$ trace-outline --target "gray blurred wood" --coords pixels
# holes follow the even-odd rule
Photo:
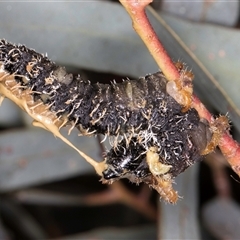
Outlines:
[[[201,239],[200,234],[198,218],[198,174],[198,164],[196,164],[192,167],[191,167],[181,174],[176,178],[176,183],[173,187],[178,191],[178,193],[181,197],[178,201],[176,205],[167,204],[162,201],[160,202],[159,215],[159,234],[158,239],[187,239]]]
[[[202,210],[202,214],[204,222],[204,224],[212,234],[214,236],[218,239],[239,239],[240,233],[240,207],[238,203],[231,199],[225,198],[216,197],[216,198],[210,201],[204,206]]]
[[[8,218],[8,221],[11,221],[11,224],[20,232],[24,234],[24,236],[30,239],[36,240],[41,239],[46,239],[48,235],[47,234],[41,226],[22,206],[15,202],[10,200],[4,199],[5,200],[2,199],[0,204],[1,208],[1,212],[5,212],[5,218]]]
[[[42,129],[32,128],[27,130],[9,131],[0,134],[0,192],[10,191],[25,187],[32,186],[66,178],[90,172],[94,173],[92,167],[74,150],[61,141],[60,139],[56,138],[50,133]],[[93,158],[97,160],[101,160],[96,138],[80,137],[78,135],[78,131],[73,131],[71,135],[67,137],[72,142]]]
[[[39,189],[29,188],[31,189],[26,189],[13,192],[12,191],[9,195],[8,193],[8,198],[10,198],[21,203],[27,204],[55,206],[79,206],[86,205],[86,199],[81,195],[69,194],[58,191],[54,191]]]
[[[0,127],[13,127],[18,126],[23,123],[21,116],[21,114],[22,110],[16,105],[11,101],[8,99],[7,98],[5,102],[4,100],[0,106]]]
[[[1,219],[0,221],[0,239],[3,240],[10,240],[10,238],[11,240],[10,235],[4,225],[3,226]]]
[[[79,234],[68,236],[65,237],[60,239],[58,238],[60,240],[74,240],[72,239],[83,240],[102,239],[107,240],[120,240],[118,239],[125,240],[136,240],[134,239],[143,240],[155,240],[157,237],[157,231],[156,226],[152,225],[141,225],[139,226],[130,227],[124,228],[115,228],[111,227],[107,228],[102,228],[90,231],[86,233]]]

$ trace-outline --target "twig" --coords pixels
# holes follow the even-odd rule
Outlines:
[[[162,44],[159,40],[150,23],[146,15],[145,11],[145,7],[153,1],[151,0],[120,0],[120,1],[129,14],[132,20],[134,29],[143,41],[152,55],[158,65],[168,80],[176,81],[180,78],[180,74],[176,68],[170,57],[168,55]],[[223,134],[219,134],[218,145],[222,152],[234,171],[240,176],[240,145],[235,141],[231,137],[227,130]],[[208,120],[211,125],[214,121],[214,118],[197,97],[193,95],[191,107],[195,108],[198,112],[200,117]]]
[[[175,80],[179,78],[179,73],[177,69],[161,43],[158,38],[151,25],[148,19],[144,10],[147,5],[153,1],[151,0],[120,0],[121,4],[122,4],[129,14],[131,18],[133,23],[133,27],[139,35],[147,47],[149,51],[152,55],[158,65],[168,80]]]
[[[141,191],[139,195],[134,193],[126,188],[120,181],[117,181],[110,185],[109,186],[108,190],[98,193],[88,194],[90,195],[85,196],[85,201],[89,206],[102,205],[117,203],[121,203],[126,205],[134,209],[138,212],[143,214],[146,217],[152,220],[156,220],[157,218],[157,214],[156,210],[149,201],[150,195],[147,194],[148,197],[144,198],[140,197],[138,197],[142,195]],[[150,192],[150,190],[148,187],[148,191]],[[142,189],[143,192],[146,189]]]

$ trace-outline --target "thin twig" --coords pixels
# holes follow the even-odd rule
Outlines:
[[[122,4],[129,14],[131,18],[133,23],[133,27],[139,35],[147,47],[149,51],[152,55],[159,67],[161,69],[168,80],[175,80],[179,78],[179,73],[165,49],[159,40],[147,17],[144,9],[148,4],[152,2],[152,0],[120,0],[121,4]]]

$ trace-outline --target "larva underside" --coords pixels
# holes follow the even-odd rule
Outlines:
[[[201,152],[206,146],[211,135],[208,125],[201,121],[196,111],[192,109],[182,113],[182,108],[166,91],[166,80],[161,71],[136,80],[128,80],[121,83],[102,84],[98,83],[94,84],[66,72],[64,68],[58,66],[42,55],[22,45],[16,46],[1,39],[0,44],[0,94],[11,99],[35,119],[35,125],[43,127],[52,132],[77,150],[89,163],[93,165],[97,173],[102,176],[103,182],[111,182],[117,179],[125,177],[134,182],[145,182],[156,189],[166,201],[175,202],[177,198],[175,192],[170,190],[172,179],[195,162],[201,160]],[[59,129],[68,125],[70,126],[70,132],[76,126],[83,135],[103,134],[116,137],[112,149],[108,152],[104,161],[99,163],[85,155],[60,134]]]

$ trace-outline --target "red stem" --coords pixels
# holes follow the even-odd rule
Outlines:
[[[202,102],[195,96],[193,94],[192,101],[192,107],[196,109],[200,117],[205,119],[210,123],[214,121],[214,117],[211,114],[206,108]]]
[[[179,73],[165,49],[159,40],[146,15],[145,8],[148,4],[152,2],[152,0],[120,0],[121,3],[125,8],[129,14],[132,20],[133,26],[135,30],[139,35],[145,44],[163,73],[168,80],[175,80],[180,77]]]

